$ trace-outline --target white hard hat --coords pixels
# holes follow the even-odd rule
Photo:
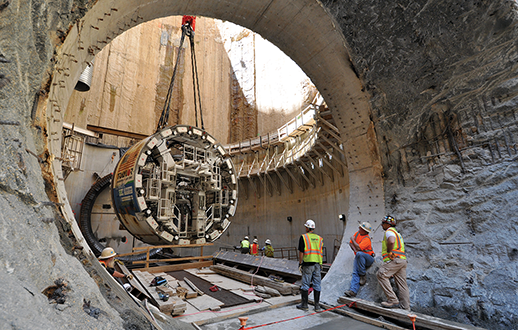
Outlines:
[[[255,239],[254,238],[253,243],[258,243],[258,241],[259,240]]]
[[[372,231],[372,227],[369,222],[364,222],[362,223],[361,223],[359,227],[363,229],[368,233],[370,233]]]
[[[99,259],[108,259],[108,258],[116,256],[114,249],[109,247],[104,249],[103,250]]]
[[[249,240],[249,237],[247,236],[245,236],[244,239]]]
[[[266,244],[270,245],[271,243],[270,239],[266,239],[265,241],[265,245]]]
[[[309,219],[308,219],[304,225],[306,227],[310,229],[315,229],[315,222],[313,220]]]

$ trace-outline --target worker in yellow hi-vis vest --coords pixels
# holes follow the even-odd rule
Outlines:
[[[321,289],[321,268],[323,260],[323,239],[318,235],[313,233],[315,226],[315,222],[309,218],[304,225],[306,228],[306,234],[300,236],[298,249],[299,251],[299,266],[302,276],[302,284],[300,289],[301,293],[301,304],[296,306],[299,309],[308,310],[308,297],[310,285],[313,283],[315,312],[319,312],[322,310],[319,304]]]
[[[402,308],[406,310],[410,310],[410,304],[409,291],[406,279],[406,275],[407,261],[404,242],[402,237],[395,228],[396,224],[396,219],[391,216],[387,216],[382,219],[382,226],[385,231],[384,237],[382,243],[382,256],[384,263],[379,269],[377,273],[378,281],[387,297],[387,301],[380,304],[387,308]],[[390,281],[393,276],[399,291],[399,300],[393,290]]]
[[[250,246],[249,237],[247,236],[245,236],[243,240],[241,242],[240,249],[242,254],[248,254],[250,250]]]

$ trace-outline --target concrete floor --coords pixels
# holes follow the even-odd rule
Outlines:
[[[269,310],[253,314],[246,314],[241,316],[248,316],[247,327],[256,326],[278,321],[287,320],[287,321],[260,327],[260,329],[268,330],[269,329],[295,330],[310,329],[340,330],[344,329],[353,330],[365,330],[382,329],[382,328],[374,326],[355,320],[351,318],[342,316],[332,312],[327,312],[311,315],[314,312],[311,306],[309,312],[304,312],[297,309],[292,305]],[[236,317],[221,321],[200,326],[201,329],[208,330],[236,330],[240,328],[240,323],[237,316]],[[305,317],[297,318],[304,315],[309,315]]]
[[[189,269],[187,271],[210,282],[244,297],[258,299],[258,301],[243,305],[226,308],[217,311],[199,310],[190,304],[190,299],[186,300],[187,304],[187,311],[175,319],[190,324],[195,323],[199,328],[209,330],[240,329],[240,324],[238,317],[248,317],[247,326],[256,326],[278,321],[287,320],[283,322],[260,327],[262,329],[280,329],[284,330],[319,329],[331,330],[336,329],[368,330],[380,328],[331,312],[332,311],[311,315],[314,311],[312,304],[308,312],[301,311],[294,306],[300,302],[300,295],[274,297],[263,300],[253,294],[250,285],[220,275],[206,270]]]

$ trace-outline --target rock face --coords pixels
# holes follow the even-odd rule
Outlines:
[[[419,1],[390,2],[384,1],[322,1],[342,27],[358,73],[372,97],[370,101],[381,151],[385,184],[386,211],[400,220],[398,227],[406,242],[409,256],[408,280],[411,291],[412,309],[463,322],[473,323],[494,329],[508,327],[518,322],[518,309],[516,305],[517,268],[516,205],[518,197],[517,184],[516,69],[513,62],[517,55],[514,45],[517,31],[513,26],[516,21],[516,4],[508,1],[467,1],[463,2]],[[381,292],[367,288],[360,296],[371,299]]]
[[[356,72],[370,96],[371,113],[383,165],[386,211],[400,220],[398,227],[407,244],[409,257],[408,279],[413,310],[494,329],[507,329],[518,324],[516,293],[518,284],[517,185],[518,176],[516,112],[516,35],[517,9],[514,1],[498,0],[452,2],[442,1],[322,0],[321,3],[337,23],[343,34]],[[89,266],[82,268],[90,259],[72,255],[74,246],[54,204],[48,202],[55,196],[47,174],[52,157],[44,152],[47,132],[43,113],[38,113],[38,100],[45,96],[53,69],[53,57],[70,26],[93,5],[95,1],[4,1],[0,2],[0,107],[1,111],[0,170],[0,251],[1,257],[0,282],[0,326],[29,329],[103,329],[142,328],[139,316],[114,303],[113,294],[99,290],[99,280]],[[42,292],[59,278],[64,278],[70,285],[65,304],[51,304]],[[374,276],[375,266],[368,272],[368,283],[360,292],[360,297],[375,300],[382,296]],[[87,314],[83,308],[83,299],[102,311],[97,319]]]

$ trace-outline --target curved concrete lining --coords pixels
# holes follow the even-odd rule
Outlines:
[[[350,206],[343,246],[324,282],[323,302],[335,303],[336,299],[346,288],[352,267],[352,255],[347,247],[348,238],[357,230],[357,222],[369,220],[376,228],[384,212],[383,189],[380,163],[375,133],[369,117],[370,110],[367,96],[362,90],[362,85],[352,68],[342,33],[321,4],[315,0],[278,0],[262,1],[254,0],[230,1],[196,0],[191,1],[171,0],[138,1],[134,0],[117,0],[113,1],[98,1],[82,20],[72,27],[64,43],[57,52],[56,68],[46,106],[49,140],[49,149],[52,159],[52,168],[60,202],[64,203],[63,211],[79,242],[89,251],[88,247],[80,232],[67,199],[61,168],[61,132],[64,113],[76,82],[84,68],[103,47],[118,35],[136,25],[156,18],[184,14],[210,17],[227,20],[253,30],[274,44],[291,57],[310,78],[324,97],[342,136],[347,159],[350,182]],[[381,231],[374,238],[375,250],[378,251]]]

